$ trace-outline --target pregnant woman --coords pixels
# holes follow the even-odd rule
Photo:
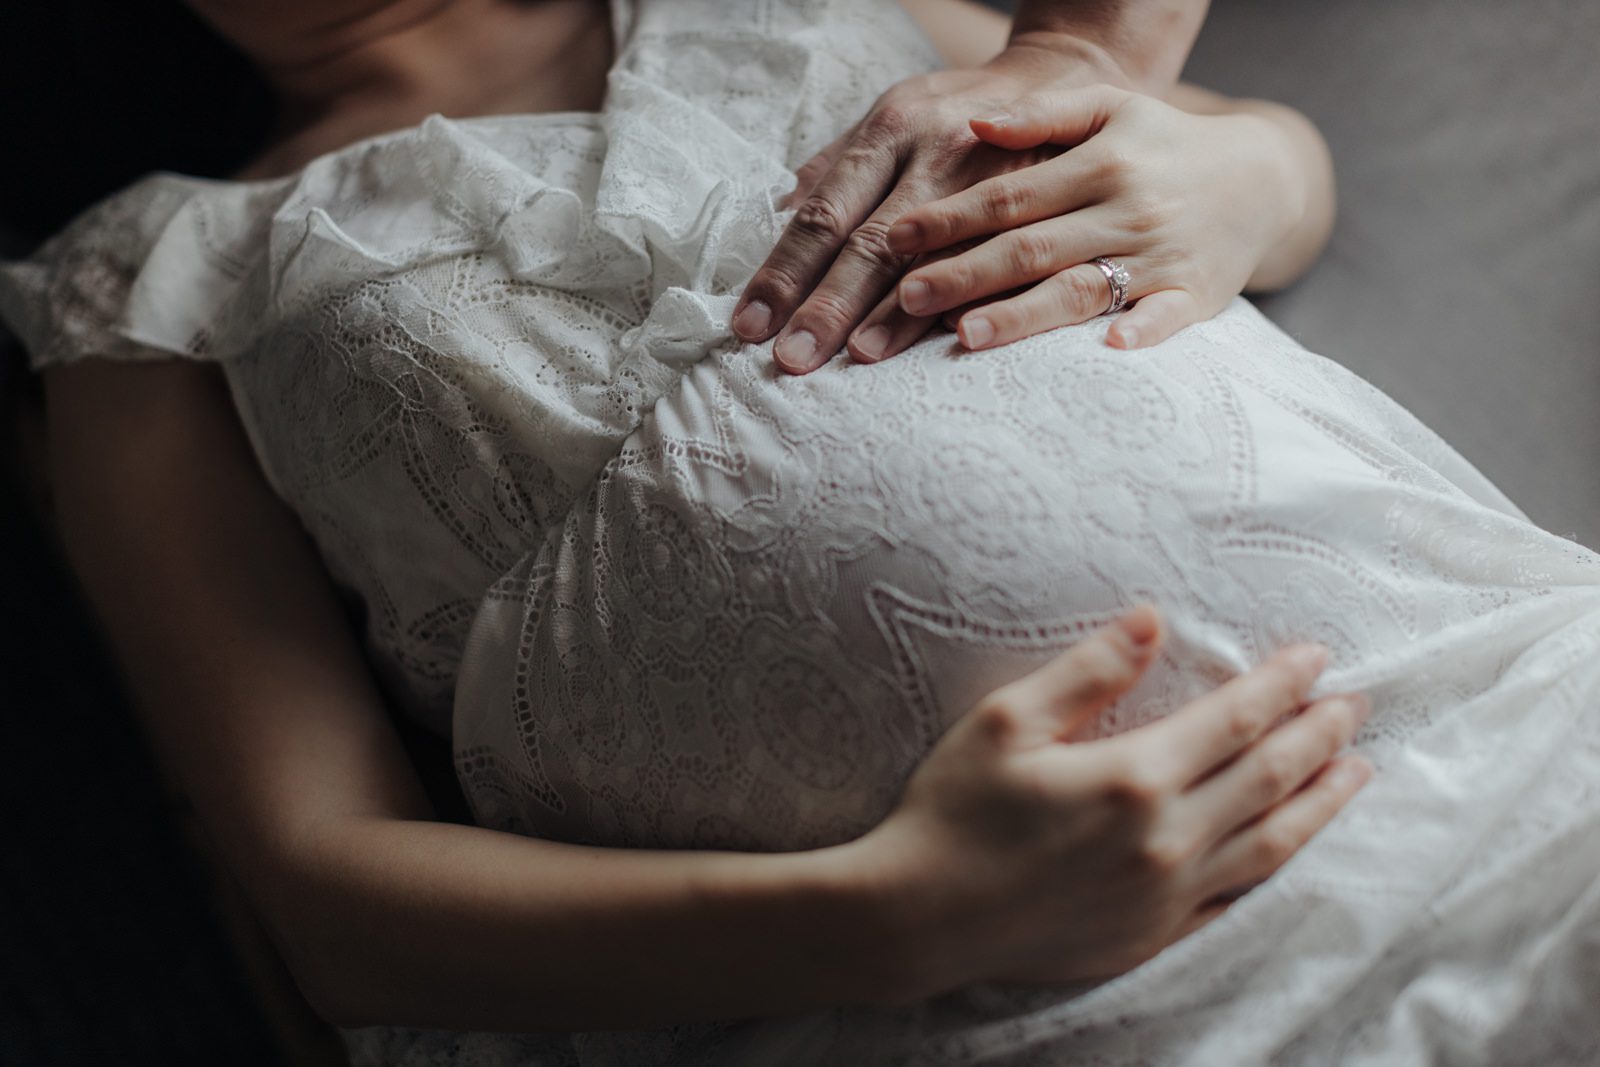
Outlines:
[[[64,529],[152,714],[162,750],[313,1001],[352,1031],[362,1063],[883,1063],[1579,1061],[1593,1052],[1600,678],[1600,559],[1532,525],[1434,435],[1360,380],[1297,347],[1244,303],[1145,349],[1265,269],[1271,246],[1224,282],[1184,274],[1196,212],[1212,210],[1257,244],[1307,240],[1326,220],[1267,227],[1272,205],[1240,190],[1160,221],[1109,185],[1096,193],[1105,248],[1188,302],[1152,299],[1108,344],[1104,319],[1015,340],[1054,321],[977,308],[960,318],[968,349],[926,327],[958,297],[987,298],[983,260],[939,259],[972,213],[958,200],[911,215],[935,305],[867,308],[892,336],[815,367],[732,335],[741,294],[784,230],[774,199],[893,82],[937,65],[926,37],[894,5],[821,1],[743,5],[677,0],[637,6],[549,5],[535,38],[517,39],[523,7],[487,5],[454,29],[484,52],[449,52],[492,85],[494,48],[570,71],[611,68],[607,87],[566,76],[535,102],[546,114],[440,120],[374,136],[371,121],[309,123],[235,183],[156,176],[98,207],[0,285],[0,305],[46,371]],[[478,828],[435,823],[317,572],[319,565],[350,595],[389,700],[452,741]],[[1122,157],[1139,135],[1245,150],[1164,104],[1104,104],[1100,130],[1056,162]],[[269,18],[254,42],[306,99],[340,100],[359,119],[362,83],[331,83],[276,51]],[[1375,698],[1362,747],[1381,770],[1343,817],[1267,879],[1365,780],[1362,760],[1334,757],[1366,712],[1347,690]],[[1019,172],[1036,203],[1060,211],[1044,170]],[[1083,225],[1089,207],[1058,222],[1037,211],[1016,226]]]

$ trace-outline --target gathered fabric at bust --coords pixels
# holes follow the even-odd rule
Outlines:
[[[532,1036],[376,1028],[349,1035],[359,1061],[401,1064],[1426,1062],[1589,1062],[1598,1049],[1585,1015],[1599,989],[1600,558],[1536,528],[1451,448],[1379,392],[1280,333],[1245,302],[1147,352],[1108,349],[1101,320],[973,354],[939,331],[894,360],[788,378],[727,328],[737,293],[779,236],[794,168],[853,123],[889,84],[937,64],[928,41],[890,2],[657,0],[613,6],[619,50],[603,112],[429,121],[333,152],[286,179],[241,183],[156,175],[93,209],[31,260],[0,268],[0,309],[42,368],[83,358],[216,360],[267,477],[300,519],[360,616],[370,654],[398,706],[453,741],[460,780],[480,823],[513,832],[606,846],[786,850],[847,841],[881,821],[929,747],[976,700],[1140,600],[1163,609],[1170,640],[1151,674],[1102,723],[1108,733],[1152,721],[1293,640],[1327,643],[1334,663],[1318,692],[1364,689],[1378,706],[1360,741],[1379,774],[1330,830],[1219,920],[1126,976],[1081,990],[972,988],[906,1010],[854,1010],[646,1032]]]

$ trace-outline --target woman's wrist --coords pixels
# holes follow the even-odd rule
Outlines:
[[[1262,171],[1274,189],[1267,202],[1274,207],[1274,237],[1249,278],[1248,291],[1264,291],[1285,287],[1308,269],[1326,243],[1333,222],[1333,184],[1331,164],[1319,133],[1300,113],[1275,103],[1250,101],[1233,117],[1253,124],[1264,147]]]
[[[931,984],[928,964],[931,930],[924,929],[887,854],[891,846],[877,830],[853,841],[812,851],[765,856],[727,854],[721,863],[710,863],[697,874],[695,891],[710,913],[760,915],[777,941],[790,947],[779,954],[791,957],[792,995],[798,1005],[886,1007],[907,1003],[938,992],[943,986]]]
[[[1205,0],[1118,0],[1112,3],[1071,4],[1041,0],[1023,0],[1013,20],[1012,45],[1023,44],[1049,49],[1076,59],[1096,74],[1070,84],[1085,85],[1101,82],[1161,97],[1173,86],[1196,37],[1206,9]]]
[[[1291,107],[1266,100],[1233,98],[1186,83],[1177,86],[1166,96],[1166,102],[1189,114],[1226,119],[1259,147],[1248,160],[1252,172],[1268,183],[1270,190],[1252,198],[1252,202],[1271,206],[1274,216],[1265,223],[1273,239],[1262,242],[1262,253],[1249,278],[1246,291],[1269,291],[1290,284],[1314,262],[1329,238],[1335,213],[1335,186],[1332,162],[1326,143],[1312,121]]]
[[[1304,222],[1309,194],[1306,178],[1297,160],[1292,140],[1276,118],[1257,110],[1245,110],[1208,120],[1228,124],[1236,131],[1237,143],[1244,147],[1239,156],[1249,181],[1257,191],[1251,199],[1259,227],[1259,254],[1250,266],[1249,278],[1272,273],[1274,262]]]
[[[1108,50],[1087,38],[1071,33],[1045,29],[1013,31],[1004,50],[986,65],[991,70],[1027,77],[1034,84],[1043,82],[1054,88],[1075,88],[1098,84],[1107,84],[1136,91],[1135,80]]]

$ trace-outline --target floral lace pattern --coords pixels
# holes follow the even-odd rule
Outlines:
[[[1287,868],[1198,934],[1116,981],[1069,991],[972,988],[905,1011],[833,1011],[774,1021],[546,1037],[377,1028],[349,1035],[359,1061],[395,1064],[898,1063],[1591,1062],[1600,1050],[1585,1013],[1600,987],[1600,714],[1600,558],[1534,527],[1455,452],[1373,388],[1293,343],[1242,302],[1150,352],[1113,352],[1095,322],[980,354],[960,353],[945,334],[872,368],[837,361],[805,379],[775,374],[768,349],[735,345],[726,327],[736,292],[782,228],[772,204],[796,165],[854,120],[883,87],[936,61],[894,5],[833,0],[662,0],[630,10],[604,113],[429,122],[338,151],[279,181],[222,184],[160,175],[101,205],[31,261],[0,272],[0,308],[43,366],[84,357],[218,359],[267,474],[361,607],[372,656],[410,713],[455,739],[459,776],[481,823],[520,833],[614,846],[798,849],[844,840],[877,823],[930,745],[973,701],[1140,599],[1163,607],[1172,639],[1151,675],[1104,720],[1109,732],[1148,722],[1292,640],[1317,639],[1334,650],[1325,689],[1367,689],[1379,706],[1361,741],[1381,771],[1359,800]]]

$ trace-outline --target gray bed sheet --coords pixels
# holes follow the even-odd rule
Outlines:
[[[1293,104],[1318,122],[1331,144],[1340,181],[1341,213],[1327,256],[1296,288],[1257,301],[1265,312],[1311,349],[1344,363],[1394,396],[1445,437],[1544,527],[1600,549],[1600,0],[1216,0],[1185,77],[1229,94],[1261,96]]]

